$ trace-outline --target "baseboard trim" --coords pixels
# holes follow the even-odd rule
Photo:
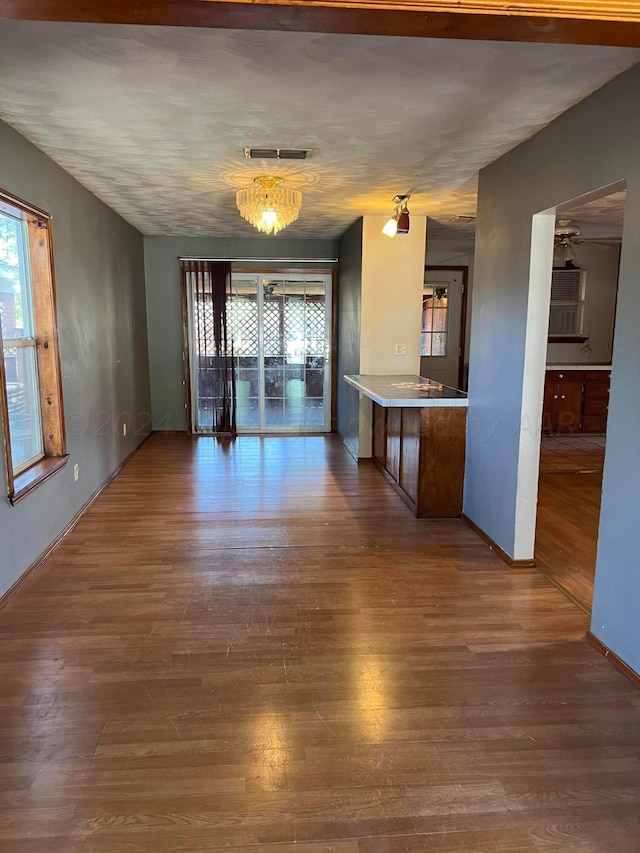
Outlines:
[[[78,523],[82,517],[122,469],[142,447],[153,433],[149,433],[140,443],[114,470],[92,494],[61,532],[56,537],[52,542],[36,559],[4,594],[0,598],[0,612],[4,609],[14,596],[22,590],[34,576],[40,568]]]
[[[612,663],[615,667],[633,683],[635,687],[640,688],[640,675],[621,659],[617,654],[612,651],[590,631],[587,631],[585,637],[592,646]]]
[[[359,460],[356,450],[352,447],[348,441],[342,434],[338,433],[339,436],[343,445],[354,461],[358,464]]]
[[[591,609],[577,598],[558,581],[539,566],[537,566],[537,571],[549,582],[577,607],[588,616],[591,617]]]
[[[536,564],[535,560],[516,560],[511,557],[483,530],[465,514],[463,513],[461,517],[465,522],[491,549],[495,551],[496,555],[511,568],[535,568]]]

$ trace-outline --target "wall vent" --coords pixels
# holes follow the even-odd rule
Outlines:
[[[466,223],[468,224],[476,222],[476,215],[456,215],[449,219],[449,222],[454,223]]]
[[[274,148],[259,148],[245,147],[243,151],[245,159],[264,159],[287,160],[305,160],[311,155],[311,149],[296,149]]]

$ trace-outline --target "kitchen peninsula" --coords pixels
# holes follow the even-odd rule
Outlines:
[[[344,380],[373,402],[373,461],[417,517],[459,517],[462,511],[466,421],[468,399],[465,393],[417,375],[345,375]]]

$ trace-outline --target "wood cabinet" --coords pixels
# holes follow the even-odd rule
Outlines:
[[[543,411],[542,432],[546,434],[602,433],[606,431],[606,420],[607,414],[610,370],[594,371],[566,370],[562,371],[548,370],[546,374]]]
[[[610,371],[593,371],[587,373],[585,378],[582,427],[582,432],[591,433],[605,433],[608,413],[610,381]]]
[[[584,379],[585,373],[577,371],[547,371],[546,375],[543,414],[543,433],[572,433],[580,431],[582,418],[582,406]]]
[[[466,423],[467,407],[436,406],[432,407],[383,407],[374,402],[373,407],[373,461],[411,509],[417,517],[459,517],[462,511]]]

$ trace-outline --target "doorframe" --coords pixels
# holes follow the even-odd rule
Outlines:
[[[462,286],[463,290],[462,295],[460,325],[460,338],[458,368],[458,388],[462,389],[464,378],[464,363],[466,352],[466,334],[467,312],[469,265],[425,265],[425,272],[429,271],[453,271],[462,273]]]
[[[298,274],[331,276],[331,324],[329,337],[331,366],[330,377],[330,432],[335,432],[337,428],[337,390],[338,376],[337,369],[338,319],[337,315],[338,303],[338,267],[315,267],[311,268],[299,267],[269,267],[245,265],[232,265],[231,273],[266,275],[271,274],[277,275]],[[198,435],[193,429],[192,401],[191,396],[191,372],[189,342],[189,298],[187,280],[182,280],[181,287],[183,342],[182,352],[184,377],[183,382],[185,392],[186,432],[191,435]]]
[[[191,373],[189,339],[189,308],[188,277],[182,276],[181,289],[183,340],[182,354],[184,379],[183,377],[183,384],[185,391],[184,397],[185,415],[185,426],[186,432],[190,435],[194,435],[193,426],[191,388]]]
[[[309,268],[301,267],[263,267],[232,265],[232,273],[267,275],[271,273],[278,275],[295,274],[326,275],[331,276],[331,309],[330,350],[331,367],[330,378],[330,433],[337,432],[337,421],[338,355],[338,299],[339,271],[337,266],[329,267],[313,267]]]
[[[521,407],[514,527],[513,561],[534,560],[540,468],[540,452],[542,437],[542,421],[547,355],[551,286],[553,266],[554,232],[557,216],[563,212],[628,188],[626,179],[621,179],[533,214],[531,218],[531,239],[529,253],[529,271]],[[613,331],[613,344],[615,349],[618,292],[617,292]],[[613,382],[614,361],[612,352],[611,369],[611,382]]]

